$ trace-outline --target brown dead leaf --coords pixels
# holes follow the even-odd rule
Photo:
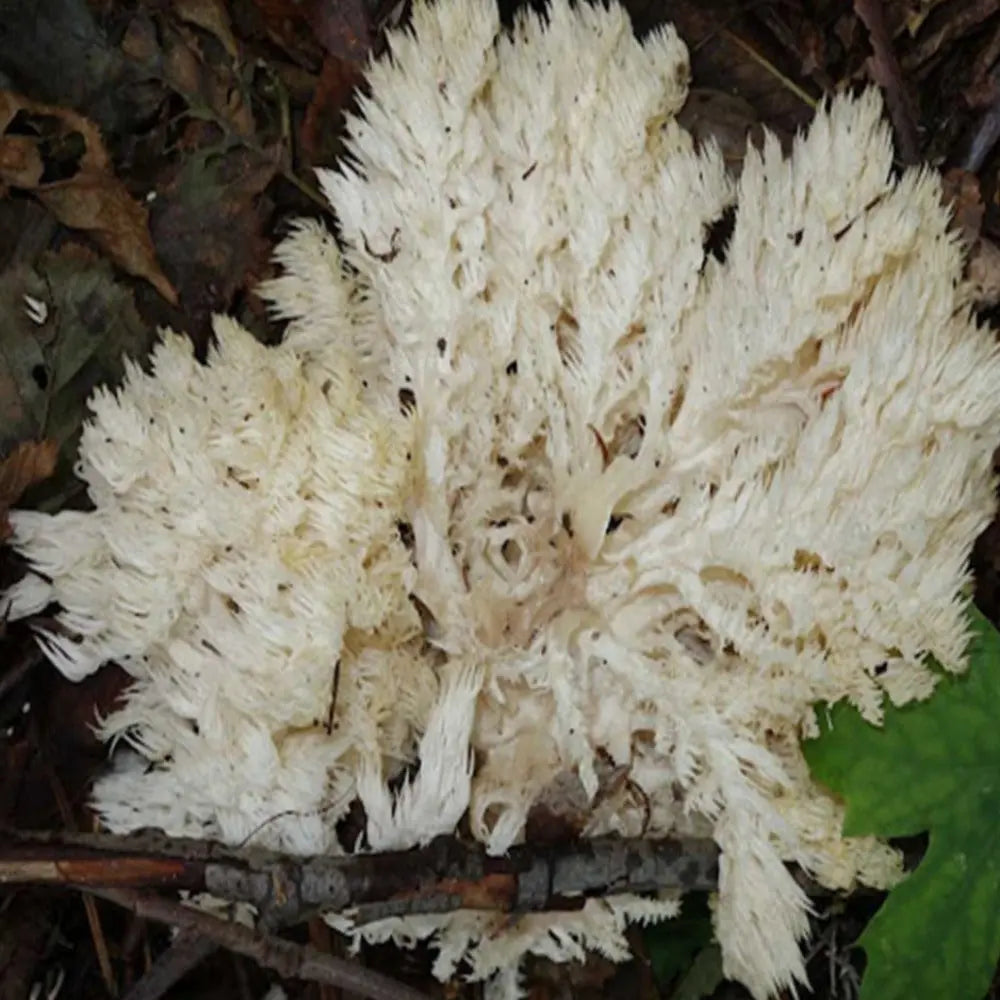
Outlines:
[[[96,17],[95,0],[4,0],[0,5],[0,66],[3,72],[3,86],[15,86],[21,91],[50,104],[78,109],[110,131],[128,127],[130,105],[129,82],[125,76],[123,62],[109,38],[114,29],[113,18]]]
[[[994,308],[1000,301],[1000,247],[982,233],[985,210],[979,179],[975,173],[957,167],[949,170],[942,176],[942,200],[952,211],[952,227],[959,235],[967,250],[966,275],[973,289],[973,297],[977,307],[981,309]]]
[[[204,68],[196,51],[180,36],[171,34],[165,39],[162,64],[164,80],[173,89],[187,98],[189,103],[198,102],[198,98],[202,96]]]
[[[973,286],[976,305],[980,308],[994,308],[1000,301],[1000,247],[990,240],[983,238],[976,243],[971,252],[967,266],[968,277]]]
[[[1000,95],[1000,82],[993,70],[1000,58],[1000,24],[994,24],[987,40],[978,51],[972,63],[969,77],[970,81],[963,90],[963,96],[970,108],[983,108],[996,104]]]
[[[341,140],[344,113],[355,89],[364,77],[361,65],[330,55],[326,55],[317,85],[307,108],[300,131],[299,139],[302,153],[308,163],[319,164],[331,162],[339,151],[338,144]]]
[[[700,147],[712,141],[717,144],[729,169],[736,174],[740,170],[749,145],[759,146],[763,144],[764,133],[757,113],[748,102],[733,94],[706,88],[692,87],[687,100],[677,119],[692,136]]]
[[[229,14],[222,0],[173,0],[173,8],[179,18],[215,36],[223,46],[230,57],[234,59],[238,58],[238,46],[232,30]]]
[[[134,17],[129,21],[121,41],[121,48],[123,55],[133,62],[140,64],[145,68],[152,70],[161,58],[161,54],[155,25],[150,17],[141,14]]]
[[[828,44],[823,32],[798,4],[793,3],[786,5],[764,5],[759,9],[758,16],[788,53],[799,62],[801,76],[812,78],[824,91],[831,88],[832,82],[828,73]]]
[[[0,542],[10,536],[10,527],[7,515],[9,510],[29,487],[51,476],[55,469],[59,448],[55,441],[48,439],[40,442],[30,441],[21,442],[6,458],[0,460]]]
[[[302,65],[311,64],[315,56],[315,42],[319,43],[326,54],[346,62],[361,65],[369,56],[375,35],[372,12],[375,5],[361,0],[254,0],[254,4],[273,40]]]
[[[935,8],[948,0],[897,0],[885,3],[886,11],[886,19],[893,30],[893,35],[906,31],[910,37],[915,37],[925,21]]]
[[[322,48],[317,41],[306,10],[307,4],[297,0],[251,0],[271,41],[297,64],[314,71],[318,68],[323,56]],[[310,5],[314,0],[307,0]]]
[[[184,160],[177,174],[164,185],[153,209],[152,226],[162,258],[175,276],[185,305],[186,328],[196,339],[207,333],[211,314],[229,311],[236,292],[253,287],[262,276],[271,254],[271,245],[263,231],[272,206],[263,193],[272,180],[280,162],[281,148],[259,151],[234,146],[228,149],[206,148],[194,150]]]
[[[100,131],[94,123],[70,109],[34,102],[11,91],[0,89],[0,135],[5,135],[18,117],[24,118],[22,125],[36,134],[39,140],[45,139],[53,145],[75,134],[82,138],[83,150],[78,162],[82,169],[101,170],[110,169],[111,163],[100,136]]]
[[[335,3],[317,2],[308,5],[309,16],[317,38],[330,55],[350,63],[361,64],[366,60],[370,51],[373,37],[373,29],[368,5],[362,0],[339,0]]]
[[[134,200],[115,177],[105,174],[93,174],[38,188],[39,197],[65,226],[85,231],[120,266],[130,274],[144,278],[171,304],[178,305],[177,293],[156,262],[156,252],[149,232],[147,209]]]
[[[666,9],[655,0],[624,0],[636,31],[641,36],[664,21],[665,13],[688,46],[691,60],[691,75],[700,87],[737,95],[750,106],[759,118],[785,142],[812,118],[815,93],[803,95],[802,91],[816,91],[814,86],[790,88],[790,78],[775,72],[785,57],[780,47],[747,16],[747,5],[731,0],[709,4],[696,0],[673,0]]]
[[[169,303],[177,304],[177,294],[157,263],[155,250],[149,232],[147,211],[131,195],[112,170],[110,158],[95,124],[67,109],[35,102],[8,91],[0,91],[0,185],[31,192],[68,228],[84,231],[125,271],[148,281]],[[48,168],[62,179],[44,181]],[[9,132],[15,121],[19,125],[16,135]]]
[[[997,0],[953,0],[940,11],[931,16],[916,42],[901,61],[904,72],[916,79],[921,79],[932,69],[932,62],[948,51],[949,47],[969,33],[979,30],[981,25],[996,14]]]
[[[339,155],[345,111],[356,88],[362,82],[364,65],[372,50],[375,34],[370,5],[363,0],[342,0],[335,4],[314,1],[305,6],[304,14],[314,34],[326,51],[319,79],[306,111],[300,133],[300,143],[305,159],[312,163],[329,163]]]
[[[958,168],[952,168],[942,176],[942,200],[952,208],[952,228],[958,231],[966,245],[971,247],[980,237],[985,211],[979,180],[974,173]]]
[[[122,40],[122,52],[132,62],[135,73],[160,81],[184,99],[189,117],[213,121],[224,130],[249,140],[256,134],[256,125],[247,88],[240,72],[234,41],[230,35],[233,51],[226,39],[221,39],[223,50],[204,44],[205,40],[189,27],[189,23],[205,30],[198,18],[207,19],[207,3],[174,4],[178,20],[153,19],[145,10],[138,11],[129,23]]]
[[[0,178],[5,187],[18,187],[30,189],[36,187],[41,181],[44,171],[44,164],[35,141],[22,136],[1,136],[0,141]]]

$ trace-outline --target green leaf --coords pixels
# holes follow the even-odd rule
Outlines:
[[[689,970],[697,954],[713,941],[713,928],[706,893],[688,895],[683,901],[681,912],[676,918],[651,925],[644,929],[645,943],[654,977],[662,990],[666,990],[681,974]]]
[[[147,355],[153,337],[135,309],[131,291],[117,280],[109,263],[67,253],[43,253],[33,265],[18,264],[0,274],[0,455],[8,454],[20,441],[47,439],[59,446],[60,456],[56,473],[22,499],[28,507],[59,510],[83,488],[72,472],[82,423],[88,416],[87,400],[98,383],[118,383],[123,370],[123,354],[141,360]],[[44,305],[44,317],[40,323],[29,318],[25,295]]]
[[[944,675],[930,700],[900,708],[888,705],[882,729],[866,724],[855,710],[841,703],[828,712],[820,710],[822,735],[802,747],[814,776],[846,801],[844,835],[894,837],[930,831],[929,848],[919,867],[894,889],[858,941],[869,956],[860,1000],[981,1000],[988,990],[1000,951],[1000,635],[979,612],[971,608],[970,670],[962,676]]]
[[[722,953],[718,944],[709,944],[697,954],[686,973],[682,976],[670,996],[670,1000],[702,1000],[712,995],[724,980]]]

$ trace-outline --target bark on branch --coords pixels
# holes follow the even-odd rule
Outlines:
[[[0,884],[58,884],[85,889],[168,888],[208,892],[223,899],[250,903],[281,925],[321,910],[355,909],[359,923],[394,915],[451,911],[460,908],[508,911],[570,910],[580,908],[588,897],[627,892],[641,893],[673,889],[683,892],[715,889],[718,881],[718,849],[713,841],[689,839],[659,840],[600,838],[547,847],[519,845],[502,857],[488,857],[481,847],[442,837],[423,848],[393,853],[296,859],[260,850],[232,850],[200,841],[172,840],[150,832],[124,838],[101,835],[38,834],[13,832],[0,834]]]

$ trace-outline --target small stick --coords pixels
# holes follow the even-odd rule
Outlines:
[[[818,101],[810,95],[800,86],[782,72],[769,60],[741,37],[728,29],[722,29],[722,35],[739,47],[753,60],[776,79],[788,90],[814,111],[818,109]]]
[[[118,997],[118,991],[106,939],[96,905],[91,897],[84,895],[82,900],[89,929],[102,978],[110,997]],[[33,717],[31,729],[31,738],[40,755],[50,788],[63,824],[70,830],[76,830],[76,824],[71,805],[61,782],[49,758],[47,747],[42,744],[37,724]]]
[[[217,944],[211,939],[191,930],[182,930],[142,977],[130,989],[122,1000],[159,1000],[184,976],[217,950]]]
[[[899,157],[904,165],[914,165],[920,161],[920,155],[917,124],[911,98],[906,86],[885,20],[882,0],[854,0],[854,10],[868,30],[873,53],[868,62],[868,68],[873,81],[883,89],[896,136]]]
[[[308,945],[301,945],[251,929],[151,894],[145,894],[133,889],[91,890],[95,895],[128,909],[139,917],[178,927],[184,931],[204,937],[227,950],[247,957],[285,978],[296,978],[344,988],[370,1000],[429,1000],[427,995],[359,964],[327,955]]]

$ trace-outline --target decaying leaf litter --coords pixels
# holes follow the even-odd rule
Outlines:
[[[252,289],[271,272],[270,249],[289,218],[323,212],[309,168],[337,156],[340,120],[367,53],[379,47],[383,26],[406,11],[283,2],[141,4],[126,13],[110,3],[47,0],[15,5],[0,36],[3,129],[0,133],[0,313],[0,503],[9,506],[24,489],[29,502],[54,508],[81,503],[69,471],[85,398],[96,384],[119,377],[122,352],[141,357],[160,323],[187,330],[203,350],[212,312],[233,311],[265,339],[275,338]],[[685,114],[695,135],[715,138],[735,164],[762,123],[787,138],[811,116],[811,104],[842,82],[873,80],[885,88],[901,155],[952,168],[958,220],[970,245],[987,319],[997,297],[997,157],[1000,20],[995,3],[857,3],[853,11],[834,4],[763,5],[632,4],[637,32],[671,19],[690,46],[697,91]],[[109,678],[82,688],[68,685],[36,661],[25,628],[10,625],[4,636],[1,718],[8,722],[0,802],[8,825],[68,827],[67,801],[83,827],[87,774],[63,766],[85,746],[95,767],[102,755],[85,730],[95,709],[108,708],[117,693]],[[159,932],[102,907],[102,926],[86,925],[77,899],[21,892],[9,903],[12,931],[39,960],[3,983],[13,998],[64,968],[62,995],[96,996],[109,967],[119,989],[138,979],[164,942]],[[810,967],[818,995],[849,996],[850,942],[866,919],[871,901],[859,900],[826,919],[836,930]],[[594,962],[573,973],[573,995],[656,995],[648,969],[618,970]],[[196,973],[184,995],[219,995],[220,974],[232,996],[263,994],[259,970],[222,955]],[[983,608],[996,620],[1000,563],[989,531],[977,550],[979,594]],[[673,970],[675,995],[740,996],[737,987],[682,994],[691,969],[682,962]],[[567,989],[566,969],[539,976],[543,997]],[[19,572],[5,549],[1,583]],[[433,989],[418,963],[407,970],[425,989]]]

